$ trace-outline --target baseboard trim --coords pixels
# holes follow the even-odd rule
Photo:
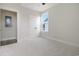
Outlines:
[[[17,39],[10,39],[12,40],[8,40],[0,41],[0,46],[9,45],[10,44],[17,43]]]
[[[79,47],[79,45],[75,43],[66,41],[60,39],[48,37],[49,36],[42,35],[41,37],[45,38],[46,39],[54,40],[65,44],[73,46]]]

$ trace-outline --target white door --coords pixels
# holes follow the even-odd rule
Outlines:
[[[40,30],[40,17],[36,16],[30,16],[29,25],[29,31],[30,35],[34,37],[39,36]]]

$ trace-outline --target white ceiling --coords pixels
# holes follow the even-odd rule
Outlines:
[[[43,5],[40,3],[22,3],[21,6],[34,10],[41,12],[42,12],[51,7],[55,5],[55,3],[47,3],[44,5]]]

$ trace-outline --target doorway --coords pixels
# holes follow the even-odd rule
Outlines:
[[[0,9],[0,44],[1,46],[10,44],[18,42],[17,41],[17,13],[15,12],[2,9]]]

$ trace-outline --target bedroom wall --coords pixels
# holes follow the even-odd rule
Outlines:
[[[48,15],[49,19],[49,32],[47,33],[42,32],[40,33],[42,37],[47,38],[52,40],[56,40],[64,43],[73,45],[78,46],[79,46],[79,4],[69,3],[70,4],[66,3],[62,3],[64,4],[58,4],[47,10],[45,11],[48,11],[49,15],[48,13],[49,17]]]

